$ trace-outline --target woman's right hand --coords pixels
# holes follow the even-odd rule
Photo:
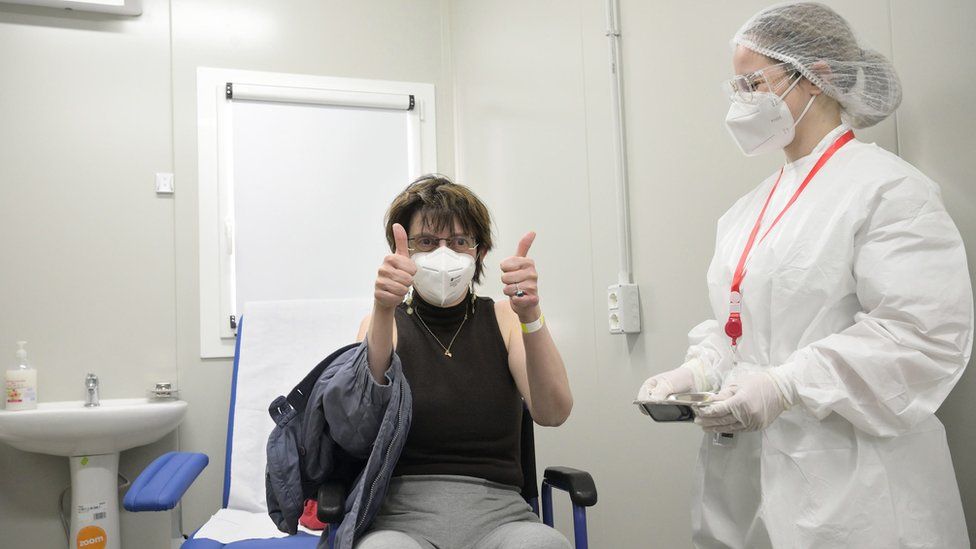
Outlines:
[[[375,306],[379,311],[391,313],[403,300],[413,282],[413,277],[417,271],[417,267],[409,255],[407,234],[402,225],[395,223],[392,228],[395,244],[395,252],[386,256],[378,271],[374,292],[374,298]]]

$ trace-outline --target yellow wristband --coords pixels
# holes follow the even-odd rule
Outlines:
[[[522,332],[526,334],[532,333],[537,331],[541,329],[545,323],[544,319],[544,315],[540,315],[539,319],[529,323],[520,323]]]

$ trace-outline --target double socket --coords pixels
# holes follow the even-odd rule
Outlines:
[[[640,308],[639,292],[637,284],[616,284],[608,287],[607,299],[609,328],[610,332],[615,334],[634,333],[640,333],[641,329]]]

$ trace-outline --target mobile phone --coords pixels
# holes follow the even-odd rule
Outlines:
[[[664,402],[656,402],[635,400],[634,403],[647,415],[657,422],[685,422],[694,421],[695,417],[693,407],[699,407],[707,404],[716,394],[707,392],[699,393],[684,393],[672,394]]]
[[[693,421],[695,416],[690,405],[682,404],[656,403],[646,402],[635,402],[641,409],[655,421],[660,422],[684,422]]]

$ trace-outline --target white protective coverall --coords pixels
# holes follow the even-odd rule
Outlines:
[[[958,230],[943,207],[938,186],[911,165],[875,145],[852,140],[828,161],[767,238],[752,249],[742,287],[743,338],[738,341],[739,359],[734,365],[724,325],[728,317],[731,277],[751,229],[776,179],[776,173],[738,201],[718,222],[715,254],[706,277],[714,317],[691,330],[689,356],[703,361],[708,383],[714,391],[746,369],[774,367],[795,385],[797,402],[763,431],[736,434],[733,446],[719,446],[706,434],[700,452],[693,510],[694,544],[700,548],[895,548],[899,547],[970,548],[970,544],[943,425],[934,414],[962,374],[971,354],[973,331],[973,299],[965,252]],[[763,224],[762,234],[826,148],[848,127],[844,124],[827,135],[810,155],[787,165]]]

